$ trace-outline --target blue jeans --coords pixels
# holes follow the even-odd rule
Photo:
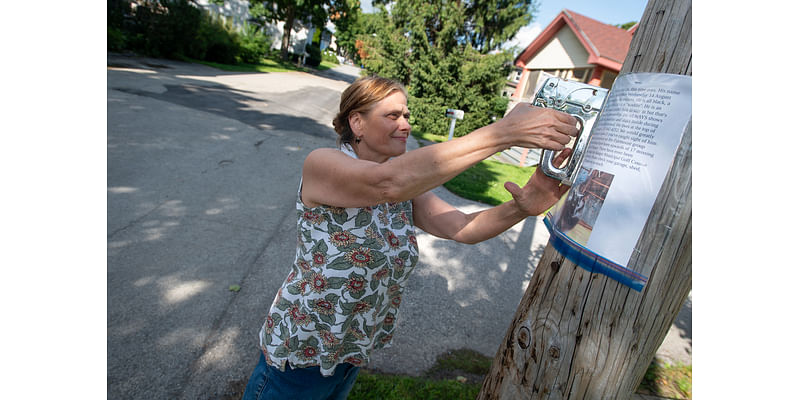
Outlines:
[[[345,400],[354,384],[360,367],[347,363],[337,365],[332,376],[326,377],[321,374],[319,367],[291,368],[287,362],[284,372],[266,363],[265,357],[262,352],[258,364],[255,368],[247,384],[242,400],[292,399],[303,400]]]

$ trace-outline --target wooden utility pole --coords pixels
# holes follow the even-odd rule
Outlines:
[[[628,266],[654,265],[647,284],[640,293],[604,275],[593,274],[569,261],[548,245],[537,267],[484,381],[478,399],[627,399],[635,391],[691,289],[692,233],[692,137],[690,120],[636,247],[643,250]],[[691,75],[692,47],[691,0],[650,0],[644,12],[621,72],[656,72]]]

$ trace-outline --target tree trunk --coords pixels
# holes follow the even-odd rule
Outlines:
[[[288,60],[288,48],[291,42],[290,39],[295,17],[295,7],[290,6],[287,10],[287,16],[284,22],[283,34],[281,46],[281,59],[285,61]]]
[[[644,250],[631,261],[631,266],[654,264],[647,286],[640,293],[603,275],[591,273],[569,261],[548,244],[483,383],[478,399],[627,399],[634,393],[691,289],[692,231],[691,124],[690,120],[636,247]],[[621,72],[657,72],[691,75],[691,0],[650,0],[632,42]]]

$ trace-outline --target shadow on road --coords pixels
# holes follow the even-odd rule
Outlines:
[[[324,77],[330,79],[342,81],[348,83],[348,84],[353,82],[357,79],[354,75],[338,71],[334,69],[323,70],[309,69],[308,72],[316,76]]]
[[[310,96],[307,90],[301,90],[281,94],[280,98],[286,101],[272,101],[257,97],[250,93],[221,85],[196,85],[187,83],[178,85],[165,85],[167,92],[160,93],[128,88],[118,88],[117,90],[131,94],[148,97],[215,114],[222,117],[235,119],[250,126],[263,130],[270,130],[295,131],[323,138],[335,139],[336,135],[332,127],[323,125],[311,118],[291,114],[290,105],[297,104],[293,99]],[[316,89],[315,96],[339,96],[334,90]],[[272,112],[267,110],[274,110],[278,112]],[[328,92],[323,94],[319,92]]]

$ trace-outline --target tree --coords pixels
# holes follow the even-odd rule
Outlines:
[[[447,108],[458,108],[465,112],[464,120],[456,126],[455,135],[460,136],[492,122],[492,117],[501,117],[504,113],[508,101],[498,94],[509,71],[508,63],[513,56],[506,52],[488,54],[492,45],[486,39],[480,48],[473,47],[472,35],[476,35],[474,28],[476,24],[464,7],[473,6],[473,11],[478,9],[478,2],[467,4],[459,2],[431,2],[423,0],[405,0],[393,3],[391,14],[382,14],[385,21],[375,34],[364,34],[357,36],[359,52],[367,71],[399,80],[407,86],[413,127],[426,132],[444,135],[448,129],[444,115]],[[480,4],[488,8],[491,2],[485,1]]]
[[[507,41],[513,38],[519,29],[532,22],[539,5],[532,0],[477,0],[466,3],[466,14],[469,25],[466,34],[474,47],[484,54],[498,49]]]
[[[364,45],[356,43],[364,40],[359,39],[360,36],[369,36],[376,35],[385,27],[389,20],[385,8],[379,7],[379,12],[367,14],[362,13],[360,9],[360,5],[357,0],[344,0],[337,12],[331,14],[331,20],[334,24],[336,28],[336,41],[338,49],[355,62],[360,65],[364,60],[359,56],[359,49]]]
[[[539,7],[538,0],[473,0],[449,2],[431,2],[421,9],[416,1],[405,1],[373,0],[373,6],[392,4],[392,15],[402,22],[415,15],[407,13],[428,10],[439,10],[445,13],[448,9],[457,11],[462,23],[455,36],[460,43],[470,42],[473,48],[484,54],[500,49],[502,44],[514,37],[518,30],[533,21]],[[428,15],[426,29],[429,34],[435,34],[445,27],[441,24],[452,15]]]
[[[284,22],[283,34],[281,44],[281,58],[288,61],[288,49],[291,39],[291,32],[294,26],[295,22],[306,23],[310,22],[314,25],[320,27],[324,26],[328,19],[328,11],[333,5],[333,0],[275,0],[271,1],[251,1],[249,9],[252,17],[262,26],[269,22],[276,23],[280,21]]]

